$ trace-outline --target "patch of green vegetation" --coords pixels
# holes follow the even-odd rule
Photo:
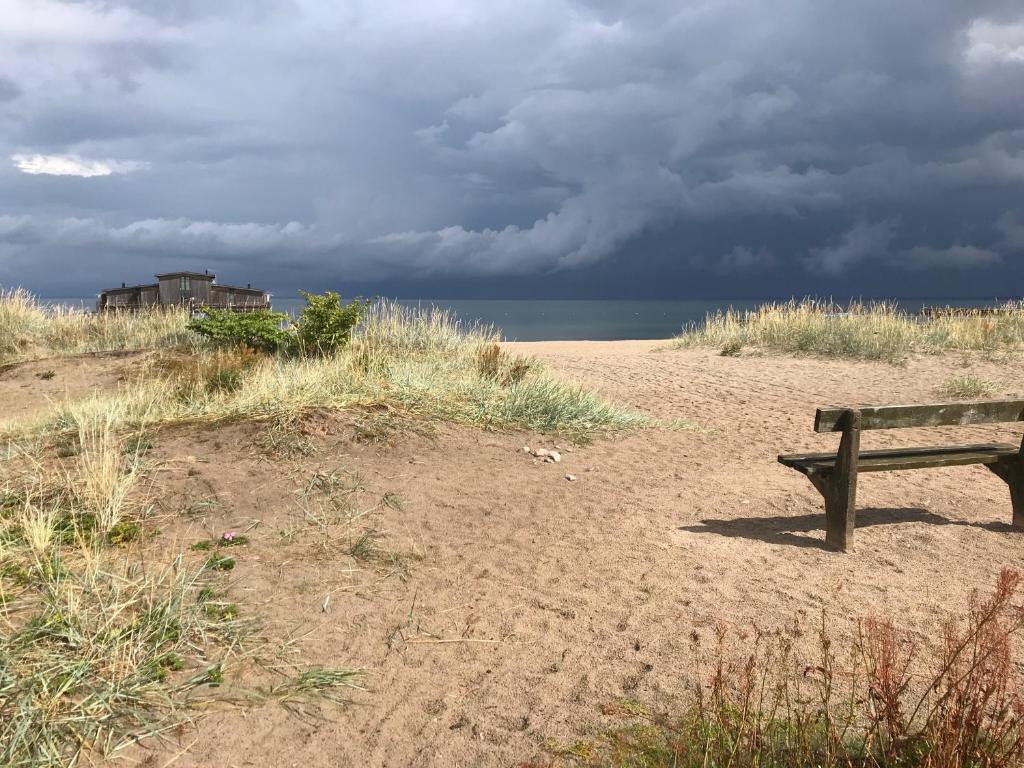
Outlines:
[[[339,293],[327,291],[322,296],[300,291],[306,303],[296,324],[295,331],[296,343],[300,353],[308,355],[331,355],[349,343],[353,329],[359,324],[370,303],[357,299],[343,306]]]
[[[293,324],[286,315],[265,310],[243,313],[206,307],[202,309],[203,316],[189,322],[187,328],[208,340],[211,345],[222,348],[244,347],[268,354],[282,353],[310,356],[329,356],[348,344],[353,330],[360,322],[369,304],[359,299],[342,305],[339,294],[330,291],[320,295],[300,291],[307,304]],[[242,382],[236,371],[231,371],[218,378],[209,380],[212,388],[224,391],[234,391]]]
[[[285,702],[299,697],[321,696],[335,700],[340,689],[359,688],[358,683],[364,672],[356,669],[317,667],[304,671],[271,689],[269,694]]]
[[[113,526],[107,535],[108,542],[115,546],[125,546],[139,538],[142,532],[142,527],[137,523],[129,521],[121,521]]]
[[[221,502],[215,499],[205,499],[203,500],[191,500],[187,501],[182,511],[182,514],[191,517],[217,512],[222,509],[223,505]]]
[[[224,683],[224,678],[222,666],[219,663],[208,667],[190,681],[195,685],[207,685],[211,687],[218,687]]]
[[[214,392],[219,392],[232,393],[239,390],[244,380],[244,373],[242,369],[236,368],[220,368],[211,372],[206,379],[206,385],[208,390]]]
[[[166,682],[168,672],[179,671],[184,670],[185,663],[181,656],[173,652],[169,652],[147,661],[142,668],[142,674],[149,677],[152,681],[162,683]]]
[[[202,309],[203,317],[191,320],[187,325],[187,329],[207,339],[213,346],[231,348],[242,346],[266,353],[274,353],[286,348],[290,340],[290,335],[283,327],[288,318],[286,314],[263,310],[241,313],[207,307]]]
[[[317,453],[317,448],[304,429],[302,424],[298,419],[287,416],[283,416],[270,420],[262,429],[256,439],[256,446],[267,455],[284,458],[299,458],[312,456]]]
[[[236,562],[234,558],[213,554],[206,562],[205,567],[210,570],[219,571],[230,571],[235,567]]]
[[[193,551],[209,551],[221,547],[231,547],[244,546],[249,544],[249,539],[243,535],[237,535],[229,532],[224,534],[218,539],[207,539],[199,540],[190,545],[189,549]]]
[[[68,458],[76,456],[79,454],[79,446],[73,441],[65,440],[57,443],[55,449],[55,453],[58,458]]]
[[[404,511],[405,507],[405,503],[403,499],[400,495],[389,491],[390,492],[385,492],[381,499],[382,506],[400,512]]]
[[[974,399],[990,397],[995,393],[997,386],[995,382],[969,374],[952,376],[935,389],[939,395],[954,399]]]
[[[154,445],[152,438],[147,435],[135,435],[127,439],[124,444],[123,453],[130,457],[140,456],[146,453],[152,449]]]
[[[203,605],[204,610],[208,616],[212,617],[220,621],[229,621],[235,619],[239,616],[239,611],[238,606],[232,603],[223,603],[205,602]]]
[[[0,634],[0,765],[79,765],[80,751],[87,748],[98,756],[110,754],[119,747],[187,720],[188,692],[199,683],[169,680],[169,673],[179,671],[194,659],[205,638],[219,638],[229,647],[240,628],[211,617],[185,600],[195,586],[195,576],[173,566],[158,574],[143,574],[133,564],[108,559],[102,550],[70,548],[60,557],[56,551],[35,561],[32,568],[9,562],[2,567],[5,597],[16,597],[0,606],[4,629]]]
[[[364,530],[360,536],[353,542],[349,549],[350,556],[357,560],[370,560],[375,559],[379,556],[380,552],[378,541],[381,536],[381,533],[371,528]]]

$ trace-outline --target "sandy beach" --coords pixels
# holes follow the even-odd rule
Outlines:
[[[843,555],[824,550],[821,497],[803,476],[776,463],[777,453],[833,448],[838,438],[811,431],[817,405],[936,401],[935,386],[953,372],[970,371],[999,383],[998,397],[1017,395],[1024,365],[948,355],[911,359],[905,366],[753,354],[724,357],[714,351],[669,349],[663,342],[518,342],[509,349],[537,357],[559,374],[660,419],[686,421],[687,428],[654,429],[582,446],[544,435],[443,427],[431,434],[367,435],[365,414],[313,414],[304,426],[317,452],[273,463],[252,446],[261,440],[258,423],[163,431],[150,452],[159,552],[226,530],[244,530],[251,543],[231,575],[228,593],[276,637],[288,639],[285,654],[316,664],[365,668],[364,690],[352,690],[349,703],[294,709],[279,706],[215,707],[193,728],[128,749],[123,757],[146,765],[319,766],[511,766],[542,757],[545,739],[569,742],[606,722],[601,707],[624,697],[667,709],[683,695],[687,675],[722,626],[741,637],[754,629],[788,628],[798,643],[810,641],[824,609],[837,636],[849,636],[858,617],[894,616],[928,647],[949,611],[961,608],[974,588],[988,588],[1003,565],[1024,566],[1021,534],[1011,531],[1007,487],[981,466],[874,474],[861,478],[855,552]],[[0,373],[2,416],[23,418],[50,398],[113,386],[132,356],[97,356],[17,365]],[[370,567],[296,532],[313,516],[310,477],[333,478],[346,486],[377,532],[379,546],[393,555]],[[869,432],[861,448],[949,442],[1020,441],[1019,427],[998,426]],[[560,464],[538,462],[523,447],[559,449]],[[43,368],[57,375],[40,382]]]

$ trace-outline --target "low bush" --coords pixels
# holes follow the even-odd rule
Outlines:
[[[306,306],[301,313],[295,327],[295,333],[299,349],[303,354],[330,355],[348,343],[353,330],[360,322],[369,303],[358,298],[342,306],[340,294],[329,291],[319,295],[299,291],[306,302]]]
[[[192,320],[187,324],[187,328],[205,338],[215,347],[230,348],[242,346],[266,353],[274,353],[288,349],[292,342],[292,335],[283,327],[288,318],[285,314],[262,310],[258,311],[241,313],[204,307],[203,316]]]
[[[189,321],[187,328],[205,338],[216,348],[247,348],[266,354],[300,354],[306,356],[329,356],[346,346],[368,307],[368,302],[358,299],[343,305],[339,293],[329,291],[319,295],[300,291],[307,304],[293,324],[285,314],[266,311],[241,313],[204,307],[202,317]]]

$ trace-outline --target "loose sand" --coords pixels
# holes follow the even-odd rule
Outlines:
[[[804,477],[775,463],[777,453],[834,447],[837,437],[812,433],[813,408],[822,404],[935,401],[934,387],[953,373],[971,372],[1000,382],[1000,395],[1020,395],[1024,363],[964,362],[958,355],[914,360],[905,366],[767,356],[721,357],[711,351],[669,350],[651,342],[546,342],[508,345],[618,401],[661,418],[694,421],[693,430],[655,430],[578,447],[551,437],[444,428],[431,437],[402,432],[389,444],[356,440],[367,432],[364,416],[321,416],[309,422],[318,453],[285,461],[268,459],[253,447],[261,428],[250,425],[160,434],[150,457],[162,467],[151,475],[159,502],[162,547],[246,528],[251,545],[240,549],[228,592],[247,614],[262,617],[270,636],[293,638],[287,654],[294,662],[366,668],[365,691],[353,691],[348,706],[326,703],[303,716],[275,704],[210,712],[195,729],[130,750],[126,759],[179,766],[511,766],[537,756],[545,739],[570,740],[605,723],[600,707],[625,696],[667,709],[678,699],[695,660],[694,635],[708,647],[716,628],[789,627],[810,637],[824,607],[839,637],[849,633],[856,616],[891,615],[928,644],[950,609],[961,608],[973,588],[988,588],[1002,565],[1024,566],[1024,537],[1012,531],[1006,485],[981,467],[874,474],[861,478],[855,554],[840,555],[823,550],[821,498]],[[358,504],[369,510],[387,493],[402,502],[378,507],[365,518],[381,533],[380,546],[402,556],[403,567],[358,562],[319,537],[301,492],[315,472],[361,480]],[[863,447],[1021,439],[1019,426],[868,433]],[[524,446],[566,449],[561,464],[539,464],[520,450]],[[0,397],[19,384],[11,371],[0,378]]]

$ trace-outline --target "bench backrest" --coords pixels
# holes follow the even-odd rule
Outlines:
[[[819,433],[843,431],[846,424],[846,414],[853,410],[860,411],[860,430],[920,427],[932,427],[1024,421],[1024,400],[989,400],[951,403],[913,405],[867,406],[858,408],[826,407],[817,409],[814,430]]]

